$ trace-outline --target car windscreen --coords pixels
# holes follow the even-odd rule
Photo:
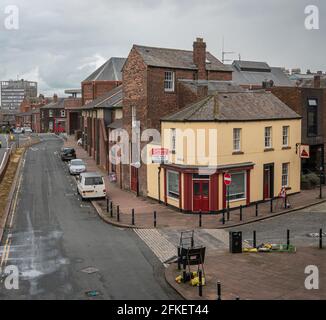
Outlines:
[[[103,178],[101,177],[86,177],[85,180],[85,184],[86,186],[91,185],[103,185]]]
[[[70,154],[75,153],[75,150],[73,149],[65,149],[62,151],[66,154]]]
[[[74,166],[84,166],[84,162],[80,160],[73,160],[75,161],[71,161],[71,165]]]

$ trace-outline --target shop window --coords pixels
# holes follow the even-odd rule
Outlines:
[[[232,173],[231,175],[232,179],[232,183],[229,188],[229,199],[230,201],[246,199],[246,172],[240,172],[236,173]]]
[[[167,174],[167,188],[168,196],[177,199],[179,199],[180,194],[179,193],[179,174],[178,172],[168,171]]]

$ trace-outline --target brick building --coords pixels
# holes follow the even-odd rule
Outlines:
[[[123,92],[123,128],[128,131],[130,138],[132,128],[139,120],[141,132],[148,128],[160,130],[160,119],[165,116],[174,112],[184,107],[186,103],[194,102],[207,93],[206,88],[197,87],[198,91],[192,92],[184,88],[183,84],[181,80],[204,81],[228,81],[232,80],[232,68],[225,65],[210,53],[206,51],[206,44],[200,37],[193,44],[193,51],[148,47],[144,46],[134,45],[122,70]],[[122,184],[124,188],[145,196],[147,195],[147,173],[145,165],[140,165],[135,160],[140,151],[132,147],[130,151],[132,165],[123,165]]]
[[[113,57],[96,70],[81,83],[82,89],[82,105],[85,105],[89,103],[110,91],[121,84],[122,78],[121,71],[122,67],[125,62],[126,58]]]
[[[109,165],[109,151],[108,126],[118,118],[122,118],[122,110],[120,116],[117,116],[118,112],[117,110],[121,109],[122,97],[122,86],[119,86],[91,102],[81,108],[83,123],[82,123],[84,135],[83,136],[84,147],[88,152],[89,155],[93,157],[98,165],[108,172],[110,172]]]
[[[65,90],[65,93],[71,95],[67,98],[65,98],[64,105],[66,112],[67,121],[66,122],[66,132],[70,135],[75,134],[75,132],[81,130],[82,118],[80,107],[82,106],[82,99],[77,96],[81,94],[81,89],[73,89],[69,90]]]
[[[56,133],[60,133],[65,132],[66,124],[66,113],[64,104],[65,98],[59,98],[55,93],[51,102],[40,108],[40,127],[42,133],[52,132]]]
[[[323,86],[323,80],[320,75],[315,75],[313,81],[308,82],[304,81],[297,87],[272,87],[271,92],[302,116],[302,143],[305,144],[310,145],[310,159],[304,159],[302,165],[303,169],[308,169],[315,172],[319,172],[321,165],[325,171],[326,119],[326,86]]]

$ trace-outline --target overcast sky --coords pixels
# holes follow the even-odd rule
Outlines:
[[[61,94],[65,88],[80,88],[80,82],[105,61],[113,56],[127,57],[133,44],[188,49],[192,49],[193,40],[199,36],[205,39],[209,51],[221,60],[222,40],[224,36],[226,50],[237,52],[227,58],[236,59],[240,53],[243,60],[253,60],[266,61],[272,66],[283,66],[287,68],[301,67],[304,71],[308,68],[314,71],[321,70],[326,71],[326,4],[324,0],[188,0],[50,0],[0,0],[0,80],[22,78],[39,82],[39,92],[51,95],[55,92]],[[320,13],[320,30],[306,30],[304,26],[305,17],[304,10],[307,5],[318,5]],[[18,31],[6,30],[4,26],[6,15],[4,11],[8,4],[18,6],[20,15],[20,27]]]

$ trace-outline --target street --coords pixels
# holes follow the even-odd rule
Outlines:
[[[8,219],[9,228],[4,236],[1,251],[7,258],[3,261],[3,265],[16,265],[20,271],[19,290],[6,290],[2,284],[0,288],[0,299],[142,299],[181,299],[164,281],[163,266],[150,250],[140,239],[133,230],[119,229],[108,225],[98,218],[95,210],[89,202],[82,202],[76,194],[74,178],[69,176],[66,164],[61,161],[59,155],[62,141],[53,135],[42,135],[41,143],[27,150],[16,205],[13,216]],[[92,298],[88,297],[87,292],[91,292]],[[8,245],[4,248],[6,241]]]

